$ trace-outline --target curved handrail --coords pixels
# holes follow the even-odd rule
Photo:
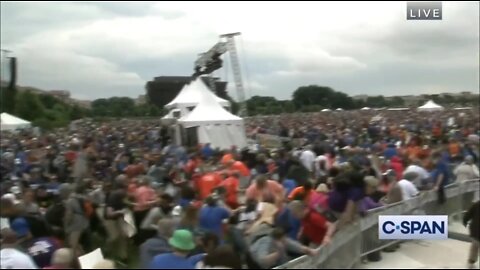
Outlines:
[[[421,209],[425,210],[426,205],[437,200],[437,195],[435,191],[431,190],[422,192],[418,197],[369,210],[366,217],[362,218],[347,226],[340,232],[335,234],[330,245],[319,247],[317,256],[313,257],[306,256],[301,256],[273,269],[288,269],[311,268],[319,268],[318,266],[322,264],[339,250],[349,246],[360,246],[359,251],[354,258],[349,258],[350,262],[347,266],[350,268],[364,255],[379,249],[377,248],[364,252],[360,252],[362,242],[367,240],[362,238],[362,234],[367,230],[378,224],[378,216],[382,214],[407,214],[415,210]],[[447,200],[466,193],[479,192],[480,188],[480,179],[473,179],[460,183],[453,183],[445,186],[445,193]],[[455,214],[462,211],[462,209],[457,209],[447,214]],[[347,267],[334,266],[330,265],[330,268],[345,268]],[[355,239],[360,237],[360,241],[355,241],[359,239]]]

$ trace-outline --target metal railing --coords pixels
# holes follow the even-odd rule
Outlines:
[[[480,182],[478,178],[460,183],[451,184],[445,187],[446,202],[442,204],[437,203],[437,193],[434,191],[427,191],[423,192],[418,196],[412,199],[370,210],[366,216],[347,226],[335,234],[330,245],[320,247],[319,253],[316,257],[303,256],[275,268],[276,269],[293,269],[308,268],[312,269],[337,268],[353,268],[365,256],[371,253],[379,251],[398,242],[394,240],[380,240],[378,236],[378,216],[381,215],[449,215],[449,220],[458,217],[458,215],[469,208],[476,195],[478,200],[478,193],[480,189]]]

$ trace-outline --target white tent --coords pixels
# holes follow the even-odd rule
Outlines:
[[[445,109],[441,106],[435,103],[434,101],[430,100],[429,100],[422,106],[418,107],[417,111],[440,111]]]
[[[195,106],[199,103],[199,101],[203,95],[208,95],[218,102],[221,106],[226,107],[230,107],[230,102],[227,100],[221,98],[212,93],[202,80],[200,76],[197,79],[189,84],[185,85],[177,96],[169,103],[164,106],[168,109],[176,108],[181,110],[181,115],[185,116],[192,111]]]
[[[180,116],[181,110],[179,109],[173,109],[169,111],[168,114],[161,118],[164,119],[176,119],[180,118]]]
[[[345,111],[341,108],[337,108],[336,111]]]
[[[7,113],[1,113],[1,117],[0,122],[1,126],[1,130],[13,130],[27,128],[31,127],[31,122],[22,119],[14,116]]]
[[[459,108],[454,108],[454,110],[470,110],[473,108],[471,107],[457,107]]]
[[[244,123],[243,119],[230,113],[217,102],[213,95],[203,94],[199,100],[198,104],[193,111],[179,120],[179,123],[183,125],[186,128],[196,128],[196,132],[199,143],[211,143],[212,147],[218,147],[221,149],[228,149],[233,146],[240,148],[247,146],[247,141],[245,131]]]
[[[321,110],[321,112],[331,112],[331,110],[329,109],[325,109]]]
[[[370,110],[372,109],[368,107],[364,107],[360,110]]]
[[[390,108],[386,110],[390,111],[407,111],[411,109],[408,108]]]

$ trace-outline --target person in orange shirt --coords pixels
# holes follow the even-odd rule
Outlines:
[[[311,195],[313,191],[313,187],[312,182],[308,181],[302,186],[300,186],[292,190],[288,196],[288,200],[290,201],[297,200],[301,200],[307,204],[308,206],[310,199]]]
[[[234,160],[233,153],[232,155],[231,151],[226,151],[221,160],[221,163],[224,165],[228,165],[229,162],[233,160]]]
[[[225,179],[220,185],[220,186],[224,186],[226,190],[226,199],[225,201],[228,206],[232,209],[237,209],[239,205],[238,202],[238,196],[237,196],[239,188],[239,179],[240,175],[238,171],[230,171],[230,176]]]
[[[226,164],[228,164],[227,166],[230,170],[234,171],[238,171],[241,175],[242,176],[246,177],[250,176],[250,171],[248,167],[241,161],[236,161],[232,159]]]
[[[199,190],[200,199],[203,200],[205,199],[212,194],[213,190],[217,187],[222,183],[222,179],[218,173],[213,171],[210,171],[205,174],[198,180],[197,184],[198,192]]]

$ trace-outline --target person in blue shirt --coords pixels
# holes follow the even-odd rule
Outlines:
[[[432,176],[434,186],[433,187],[435,191],[438,191],[438,203],[443,204],[446,200],[444,191],[444,187],[450,182],[451,175],[451,171],[446,160],[443,158],[442,153],[438,152],[433,154],[433,161],[436,166],[434,170],[434,174]]]
[[[291,191],[297,187],[297,184],[295,180],[293,179],[288,178],[284,180],[282,184],[286,192],[285,193],[286,198],[291,192]]]
[[[206,205],[200,211],[200,220],[199,225],[202,230],[216,234],[221,241],[223,238],[223,231],[222,233],[223,220],[227,219],[231,216],[231,212],[225,208],[217,205],[217,199],[213,196],[209,196],[206,200]]]
[[[172,251],[170,246],[168,240],[173,234],[175,223],[172,219],[168,218],[162,218],[158,223],[158,234],[144,242],[140,247],[140,259],[142,268],[147,268],[149,264],[153,259],[157,255],[171,252]]]
[[[384,152],[384,157],[388,160],[390,160],[392,157],[397,155],[397,150],[395,144],[391,143],[390,142]]]
[[[210,143],[206,143],[204,147],[202,148],[201,152],[205,159],[208,159],[213,156],[214,152],[210,145]]]
[[[176,230],[173,235],[168,242],[174,251],[170,253],[161,254],[154,257],[149,266],[149,269],[196,269],[194,262],[188,258],[188,254],[195,248],[194,238],[191,232],[187,230]]]

